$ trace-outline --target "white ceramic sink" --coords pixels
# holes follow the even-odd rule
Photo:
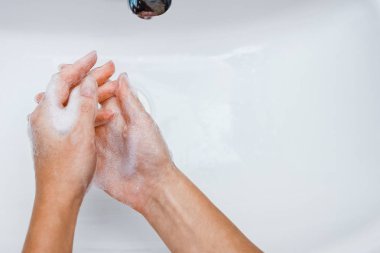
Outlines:
[[[0,252],[19,252],[22,246],[32,208],[34,192],[34,175],[25,117],[35,106],[32,96],[43,89],[58,64],[71,61],[93,49],[97,49],[101,64],[109,59],[115,60],[118,72],[127,71],[135,86],[145,97],[170,147],[177,164],[251,240],[267,252],[296,253],[371,253],[380,252],[380,7],[378,0],[263,0],[230,1],[174,0],[171,10],[163,16],[146,22],[132,15],[125,1],[113,0],[50,1],[0,0],[0,72],[1,76],[0,109],[0,165]],[[88,194],[80,214],[75,240],[75,252],[169,252],[158,236],[142,217],[93,187]]]

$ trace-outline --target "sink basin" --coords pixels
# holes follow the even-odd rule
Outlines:
[[[115,61],[118,73],[126,71],[163,132],[176,163],[251,240],[266,252],[299,253],[369,253],[380,252],[380,34],[380,0],[269,0],[215,1],[173,1],[171,9],[165,14],[148,21],[139,19],[130,12],[127,1],[115,0],[19,1],[1,1],[0,16],[0,72],[2,77],[0,99],[1,130],[0,161],[2,172],[0,179],[0,252],[16,252],[21,250],[32,208],[34,192],[34,172],[26,118],[35,106],[33,96],[44,88],[57,65],[71,61],[91,50],[97,49],[100,64],[111,58]],[[142,216],[112,199],[93,186],[87,195],[79,216],[73,252],[170,252]]]

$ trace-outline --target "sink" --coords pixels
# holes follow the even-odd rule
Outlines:
[[[0,179],[0,252],[20,252],[27,229],[34,198],[34,175],[31,151],[26,128],[26,116],[35,108],[34,95],[45,88],[57,65],[69,62],[96,48],[101,64],[113,58],[119,74],[125,70],[163,132],[177,165],[251,240],[266,252],[295,253],[299,252],[326,253],[371,253],[380,251],[380,104],[380,0],[277,0],[207,1],[173,1],[171,8],[166,14],[148,21],[137,18],[130,12],[127,1],[116,0],[18,1],[1,1],[0,16],[0,72],[2,77],[0,99],[1,130],[0,161],[3,173]],[[74,252],[169,252],[155,232],[139,214],[117,202],[95,187],[91,187],[80,212],[75,238]]]

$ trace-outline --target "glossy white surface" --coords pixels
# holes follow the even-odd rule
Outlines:
[[[257,244],[267,252],[372,253],[380,251],[380,84],[380,3],[374,0],[268,1],[244,0],[239,8],[234,1],[175,1],[171,11],[164,16],[147,22],[132,16],[124,1],[0,1],[0,64],[1,86],[0,101],[1,129],[0,161],[2,172],[0,179],[0,252],[20,252],[27,227],[33,200],[34,176],[30,148],[26,130],[26,115],[34,109],[33,95],[43,89],[58,64],[70,61],[93,49],[98,49],[101,63],[114,58],[119,72],[126,70],[136,86],[148,100],[152,113],[163,131],[178,166]],[[91,189],[81,210],[75,241],[75,252],[169,252],[143,218],[128,208],[114,201],[97,189]],[[204,2],[204,9],[198,6]]]

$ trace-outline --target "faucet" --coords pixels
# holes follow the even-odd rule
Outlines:
[[[149,19],[155,16],[158,16],[164,14],[169,8],[171,4],[171,0],[129,0],[129,5],[132,12],[138,16],[143,19]]]

